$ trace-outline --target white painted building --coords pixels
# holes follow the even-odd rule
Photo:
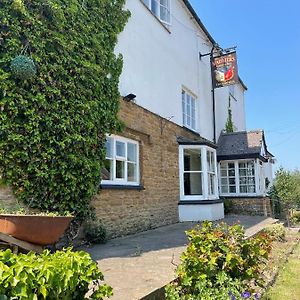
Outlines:
[[[244,95],[247,88],[242,81],[233,86],[215,89],[215,113],[213,105],[210,61],[208,56],[200,58],[200,54],[208,54],[216,43],[202,23],[190,4],[187,0],[126,0],[126,8],[131,12],[131,16],[124,30],[120,35],[117,47],[115,52],[123,54],[124,66],[120,81],[120,92],[122,96],[134,94],[136,104],[164,118],[198,134],[209,142],[182,141],[178,142],[180,194],[179,209],[179,217],[181,221],[214,220],[224,218],[223,202],[219,200],[219,196],[260,196],[265,195],[265,173],[272,181],[268,154],[264,140],[262,144],[262,152],[256,157],[228,157],[221,161],[217,156],[217,141],[225,126],[228,116],[228,108],[232,110],[232,118],[236,132],[245,132],[246,126]],[[250,174],[244,176],[240,175],[245,171]],[[230,187],[233,180],[233,176],[235,189]],[[234,176],[229,175],[232,170],[234,168]],[[109,183],[117,182],[112,178]],[[226,189],[224,181],[228,182]]]

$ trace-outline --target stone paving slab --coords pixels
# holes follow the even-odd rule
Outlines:
[[[175,278],[175,270],[181,254],[186,249],[187,241],[185,231],[190,229],[198,223],[186,222],[162,227],[152,230],[121,238],[110,240],[106,245],[97,245],[83,249],[90,253],[93,259],[97,261],[99,266],[105,277],[105,282],[112,286],[114,291],[114,296],[110,299],[117,300],[138,300],[169,283]],[[238,222],[246,229],[246,236],[251,236],[262,230],[267,225],[277,222],[277,220],[271,218],[256,216],[228,215],[223,221],[231,225]]]

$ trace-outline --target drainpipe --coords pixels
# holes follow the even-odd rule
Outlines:
[[[221,48],[217,45],[219,44],[213,44],[213,46],[210,52],[209,53],[203,54],[199,53],[200,60],[203,58],[201,57],[210,56],[211,74],[211,80],[212,88],[211,93],[212,91],[213,110],[213,140],[216,145],[216,112],[215,95],[214,80],[212,71],[213,55],[215,49],[219,49]]]
[[[212,92],[213,110],[213,140],[216,145],[216,111],[215,96],[214,79],[213,75],[214,76],[212,68],[211,69],[211,74]],[[215,48],[215,45],[213,45],[213,46],[210,53],[210,63],[212,67],[213,59],[213,52]]]

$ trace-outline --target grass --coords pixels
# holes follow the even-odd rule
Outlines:
[[[282,267],[280,271],[277,279],[274,286],[270,287],[264,296],[262,300],[300,300],[300,275],[299,277],[300,271],[300,244],[298,244],[293,252],[289,258],[287,263]]]

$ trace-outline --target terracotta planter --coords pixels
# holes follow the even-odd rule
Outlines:
[[[49,216],[27,215],[22,215],[0,214],[0,232],[10,235],[18,239],[39,245],[50,245],[56,243],[68,227],[73,218],[74,217],[54,216],[56,217]]]

